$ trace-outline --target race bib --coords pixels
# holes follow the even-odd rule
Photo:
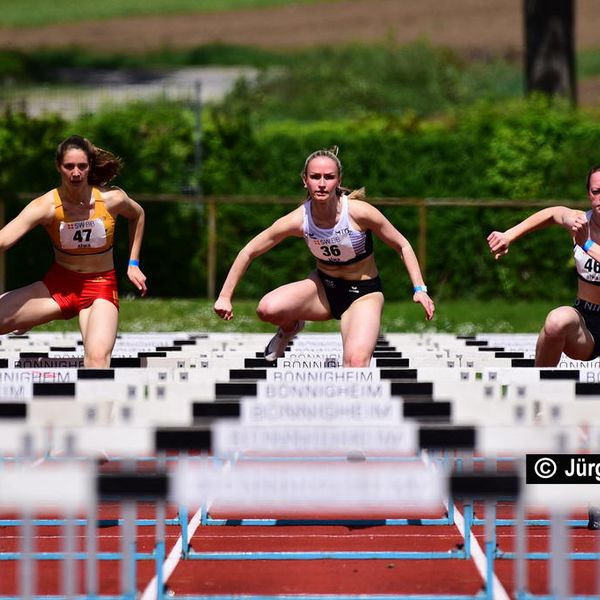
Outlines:
[[[319,239],[306,236],[305,237],[310,250],[315,257],[328,262],[345,262],[356,257],[357,255],[350,238],[348,229],[334,232],[329,238]]]
[[[97,218],[92,220],[88,220],[71,222],[61,222],[59,229],[61,248],[67,249],[102,248],[106,243],[106,230],[102,219]]]

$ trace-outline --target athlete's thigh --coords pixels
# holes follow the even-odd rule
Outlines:
[[[118,309],[113,303],[106,299],[99,298],[94,301],[91,306],[80,311],[79,316],[79,323],[84,345],[86,351],[93,350],[100,352],[111,352],[116,339],[118,324]]]
[[[54,320],[63,318],[62,312],[58,304],[51,296],[43,282],[39,281],[29,285],[0,295],[0,321],[3,329],[17,329],[28,328]]]
[[[587,360],[592,353],[595,345],[595,340],[593,334],[589,330],[582,315],[578,311],[571,307],[561,307],[564,309],[561,314],[564,319],[569,322],[568,332],[566,337],[564,351],[567,356],[579,360]],[[600,336],[600,331],[595,334]]]
[[[294,314],[297,319],[316,321],[326,320],[331,318],[329,306],[322,284],[316,273],[312,272],[305,279],[280,286],[268,293],[261,299],[261,303],[269,305],[274,312],[283,310]]]
[[[341,320],[341,330],[345,357],[354,352],[371,353],[375,347],[380,331],[381,317],[384,304],[384,297],[382,292],[374,292],[364,296],[353,302],[343,314]]]

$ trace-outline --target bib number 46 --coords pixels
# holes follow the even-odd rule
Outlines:
[[[590,258],[585,262],[584,267],[588,272],[593,273],[591,272],[598,274],[600,273],[600,263],[596,261],[591,258]]]

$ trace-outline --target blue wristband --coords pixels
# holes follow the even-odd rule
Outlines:
[[[426,285],[418,285],[413,287],[413,292],[416,293],[421,291],[427,293],[428,291],[428,289]]]
[[[134,266],[139,267],[139,260],[137,259],[130,259],[128,265],[129,266]]]
[[[587,253],[594,244],[595,246],[595,242],[593,240],[589,239],[584,243],[584,244],[582,247],[585,252]]]

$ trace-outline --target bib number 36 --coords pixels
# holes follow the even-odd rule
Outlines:
[[[338,257],[341,255],[341,251],[338,245],[332,245],[330,246],[322,246],[321,249],[324,256],[330,257],[331,256]]]

